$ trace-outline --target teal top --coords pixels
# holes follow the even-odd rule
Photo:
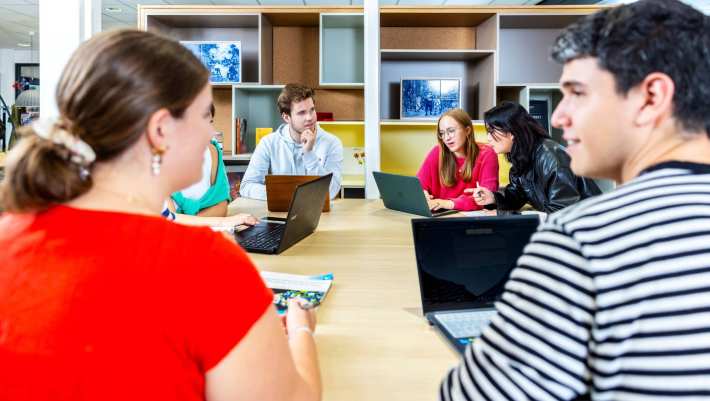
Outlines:
[[[171,197],[176,205],[176,212],[181,214],[196,215],[199,211],[217,204],[223,201],[231,201],[229,185],[223,161],[222,151],[216,140],[212,139],[211,142],[217,150],[218,159],[217,162],[217,170],[214,183],[209,188],[201,198],[197,199],[187,198],[180,192],[173,193]]]

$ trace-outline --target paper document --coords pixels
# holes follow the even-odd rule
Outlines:
[[[279,311],[282,312],[286,309],[288,303],[288,299],[296,297],[301,298],[315,306],[321,303],[331,286],[333,279],[333,274],[327,274],[311,276],[263,271],[261,275],[266,284],[275,293],[274,303]]]

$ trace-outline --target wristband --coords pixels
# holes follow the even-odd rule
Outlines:
[[[290,337],[295,334],[302,331],[308,334],[313,338],[314,337],[314,333],[313,332],[309,327],[305,326],[298,326],[290,331],[289,333],[289,337]]]

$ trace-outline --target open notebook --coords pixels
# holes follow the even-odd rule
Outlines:
[[[283,313],[287,309],[288,299],[295,297],[299,297],[310,303],[314,306],[318,306],[323,300],[327,294],[331,286],[333,279],[332,273],[311,276],[303,275],[261,271],[261,275],[266,284],[274,293],[274,303],[279,313]]]

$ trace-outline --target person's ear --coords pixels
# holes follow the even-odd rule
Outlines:
[[[282,119],[286,124],[290,124],[290,119],[291,121],[290,115],[284,112],[281,115]]]
[[[632,100],[632,106],[638,109],[635,112],[634,123],[639,126],[658,125],[662,119],[671,117],[673,113],[673,100],[675,89],[675,85],[672,79],[668,75],[659,72],[655,72],[648,75],[641,83],[630,90],[626,97]]]
[[[163,108],[152,114],[148,121],[147,132],[147,136],[149,144],[153,150],[160,152],[167,150],[170,137],[174,129],[174,119],[168,110]]]

